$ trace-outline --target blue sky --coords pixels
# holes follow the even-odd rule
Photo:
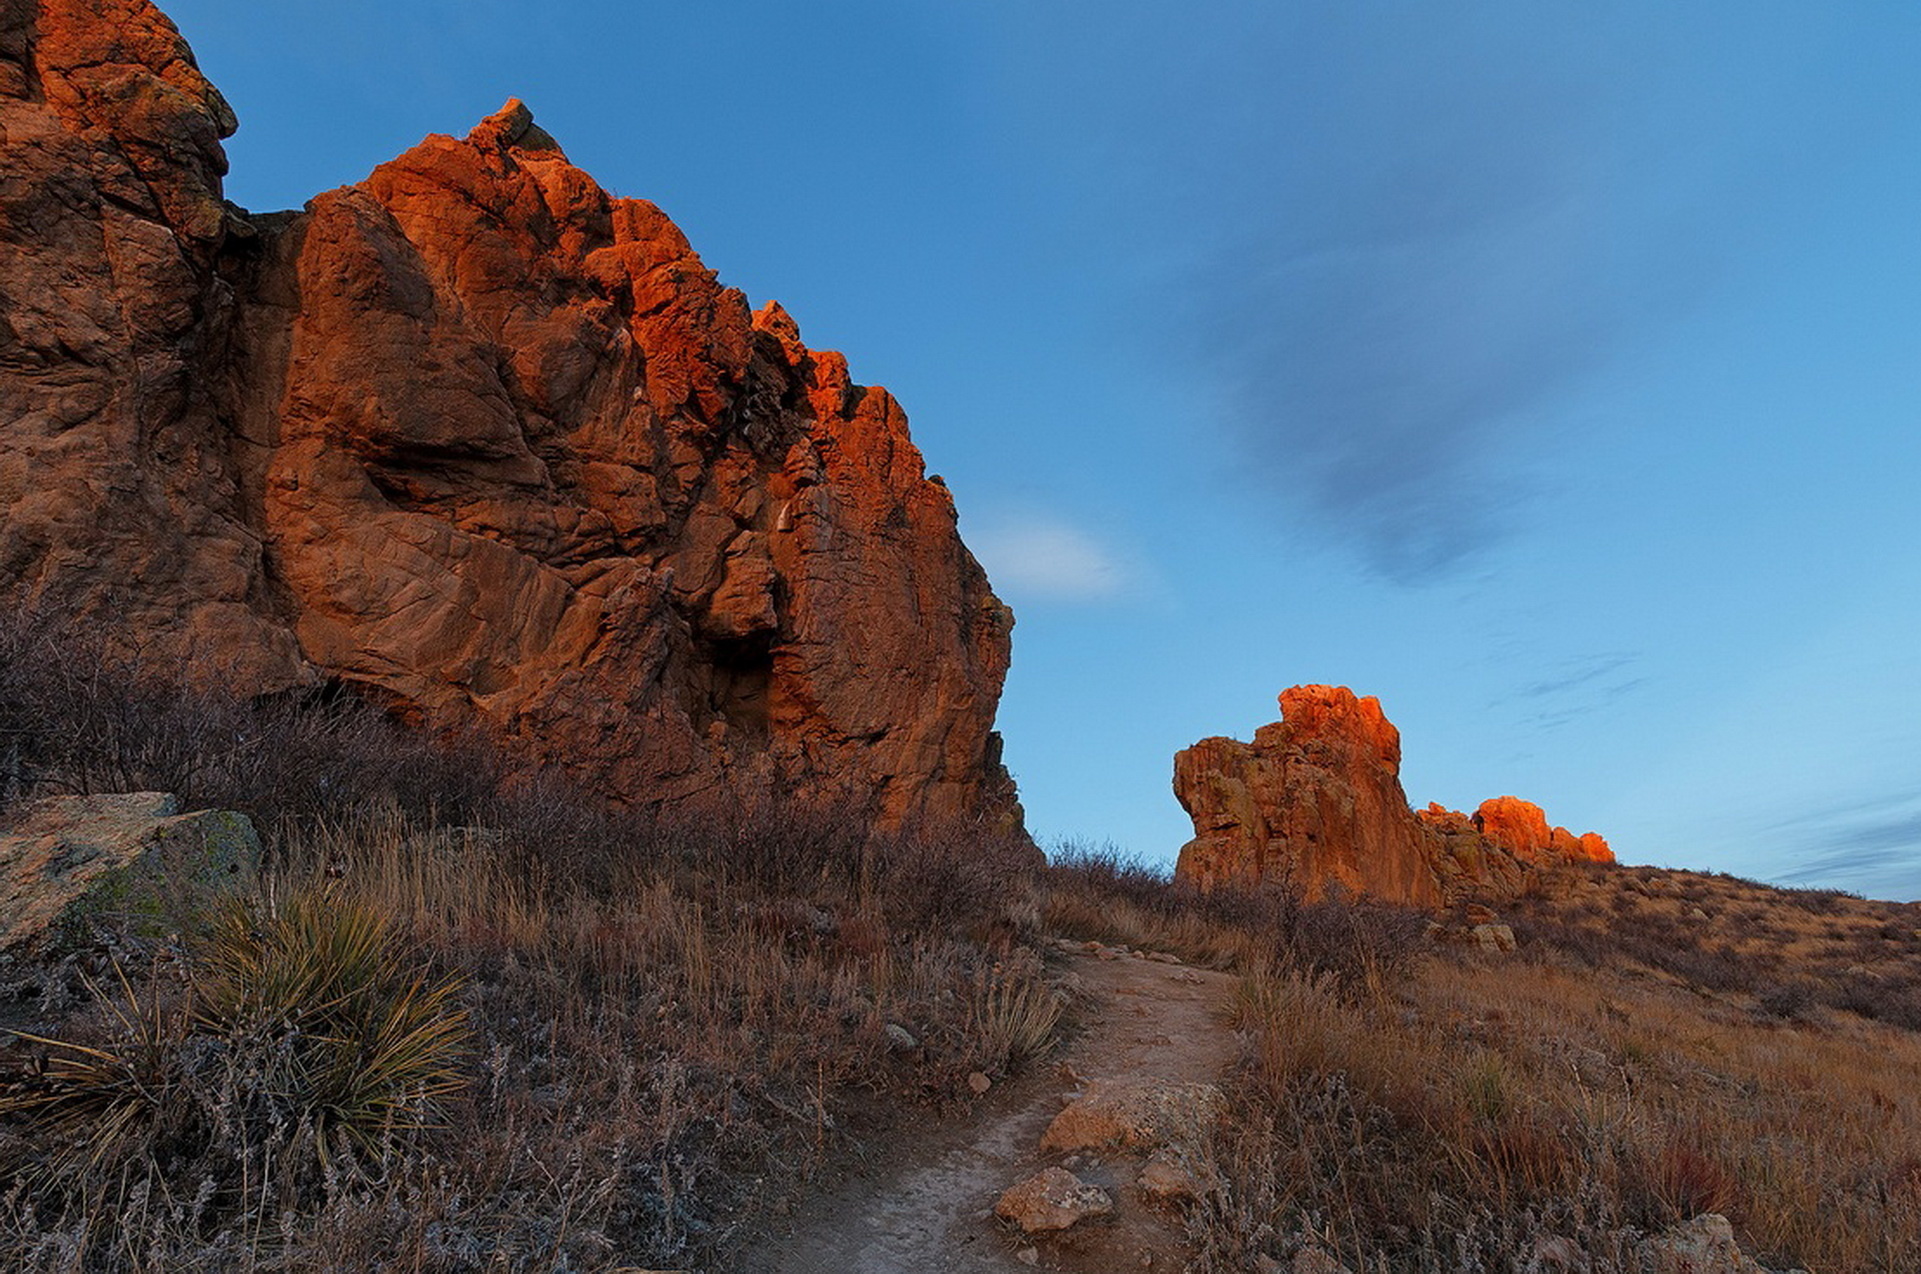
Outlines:
[[[898,394],[929,464],[957,493],[964,533],[1020,619],[1000,727],[1037,836],[1106,842],[1166,862],[1191,832],[1169,789],[1173,751],[1211,733],[1248,737],[1286,685],[1323,680],[1378,695],[1403,734],[1408,795],[1464,808],[1506,792],[1537,800],[1555,822],[1608,835],[1623,858],[1921,898],[1921,514],[1921,75],[1921,8],[1909,3],[1288,3],[1242,0],[1152,6],[1119,0],[917,6],[886,0],[691,5],[583,0],[534,11],[495,0],[268,5],[180,0],[166,6],[239,113],[229,197],[262,211],[353,180],[430,132],[459,133],[515,95],[605,187],[659,202],[728,283],[787,305],[812,346],[845,350],[857,378]]]

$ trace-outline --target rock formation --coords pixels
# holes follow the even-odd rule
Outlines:
[[[1513,796],[1500,796],[1483,802],[1471,820],[1474,829],[1492,843],[1506,850],[1524,862],[1537,862],[1545,860],[1575,860],[1611,863],[1614,857],[1605,839],[1591,832],[1577,836],[1563,827],[1549,827],[1543,809],[1532,803]]]
[[[435,730],[474,726],[622,801],[661,806],[775,791],[857,800],[882,824],[958,819],[1017,829],[1021,815],[991,725],[1008,660],[1011,617],[958,537],[950,494],[924,471],[900,408],[885,391],[854,384],[841,355],[810,350],[777,304],[751,313],[651,202],[609,197],[513,102],[461,139],[433,136],[355,185],[321,194],[299,212],[252,217],[221,199],[222,147],[235,119],[170,23],[145,0],[7,0],[0,21],[0,129],[8,175],[0,196],[0,587],[14,603],[110,623],[153,661],[188,663],[248,693],[333,685],[356,690]]]
[[[179,931],[217,896],[251,887],[259,866],[260,843],[247,816],[229,810],[179,814],[177,799],[163,792],[43,798],[20,809],[0,831],[0,950],[65,943],[85,946],[99,930],[121,930],[152,938]]]
[[[1174,793],[1193,820],[1196,835],[1181,851],[1176,874],[1204,886],[1235,878],[1284,878],[1316,898],[1332,884],[1345,890],[1422,905],[1437,905],[1441,899],[1420,827],[1411,816],[1399,779],[1400,739],[1374,697],[1358,698],[1347,688],[1309,685],[1290,688],[1279,697],[1283,720],[1257,729],[1252,744],[1212,737],[1176,754]]]
[[[1490,799],[1471,817],[1433,804],[1417,814],[1409,809],[1399,778],[1400,737],[1374,697],[1358,698],[1345,687],[1311,686],[1292,687],[1280,696],[1282,721],[1259,728],[1251,744],[1224,738],[1208,738],[1175,755],[1174,792],[1194,822],[1195,836],[1181,851],[1176,876],[1207,887],[1225,881],[1284,880],[1314,899],[1333,889],[1418,906],[1433,906],[1468,895],[1513,896],[1533,866],[1562,861],[1614,862],[1604,839],[1550,827],[1539,807],[1511,796]]]

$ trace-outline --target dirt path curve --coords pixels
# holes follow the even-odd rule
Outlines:
[[[1112,1220],[1088,1223],[1019,1257],[1027,1242],[1003,1232],[990,1211],[1002,1190],[1062,1158],[1039,1153],[1038,1142],[1055,1115],[1088,1083],[1105,1079],[1208,1084],[1219,1078],[1235,1057],[1236,1042],[1224,1019],[1234,980],[1232,976],[1106,948],[1077,947],[1056,953],[1049,966],[1060,976],[1072,977],[1085,997],[1082,1033],[1034,1073],[989,1095],[972,1122],[928,1127],[923,1137],[885,1160],[870,1174],[820,1195],[784,1228],[747,1252],[736,1268],[772,1274],[1005,1274],[1037,1268],[1069,1271],[1180,1270],[1182,1247],[1177,1220],[1149,1207],[1132,1188],[1133,1163],[1080,1156],[1068,1164],[1082,1179],[1108,1190],[1118,1206]]]

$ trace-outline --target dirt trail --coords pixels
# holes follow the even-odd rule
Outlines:
[[[1216,1081],[1234,1059],[1236,1042],[1224,1019],[1232,976],[1106,949],[1098,953],[1077,947],[1050,962],[1058,975],[1076,978],[1084,999],[1082,1033],[1032,1075],[992,1092],[971,1122],[933,1127],[870,1174],[817,1197],[783,1228],[748,1252],[736,1268],[778,1274],[1011,1274],[1036,1268],[1109,1274],[1120,1270],[1179,1271],[1183,1249],[1177,1217],[1150,1207],[1132,1187],[1136,1161],[1078,1157],[1069,1165],[1083,1180],[1107,1190],[1117,1205],[1113,1219],[1084,1222],[1060,1238],[1037,1244],[1025,1264],[1017,1255],[1031,1244],[998,1225],[991,1211],[1001,1191],[1063,1157],[1039,1152],[1038,1143],[1054,1116],[1088,1083],[1105,1079],[1199,1084]]]

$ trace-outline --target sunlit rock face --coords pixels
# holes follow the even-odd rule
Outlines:
[[[923,467],[900,408],[885,391],[853,384],[841,355],[809,350],[778,305],[752,313],[652,203],[608,197],[515,102],[460,139],[437,136],[299,212],[250,218],[219,198],[232,117],[166,19],[142,0],[9,0],[0,27],[0,112],[9,181],[1,190],[0,586],[54,612],[100,618],[160,660],[188,660],[251,692],[335,682],[362,690],[432,729],[475,726],[627,803],[668,806],[776,793],[840,800],[885,825],[961,821],[1017,830],[1021,815],[991,727],[1008,660],[1012,618],[957,535],[952,497]]]
[[[1398,777],[1401,740],[1374,697],[1357,698],[1348,688],[1310,685],[1291,688],[1279,696],[1282,720],[1258,729],[1251,744],[1224,738],[1205,739],[1175,756],[1175,794],[1194,821],[1195,837],[1181,851],[1176,875],[1204,886],[1226,881],[1285,880],[1312,899],[1331,888],[1417,905],[1437,905],[1442,899],[1420,826],[1411,814]]]
[[[1557,861],[1583,861],[1611,863],[1616,860],[1605,839],[1593,832],[1576,835],[1565,828],[1550,826],[1541,807],[1513,796],[1500,796],[1483,802],[1471,820],[1475,830],[1491,842],[1526,862]]]
[[[1373,697],[1360,698],[1342,687],[1298,686],[1281,694],[1282,721],[1258,729],[1251,744],[1223,738],[1206,739],[1175,755],[1175,794],[1194,821],[1195,837],[1181,851],[1176,876],[1196,884],[1283,882],[1314,899],[1334,890],[1417,906],[1431,906],[1468,897],[1509,898],[1524,888],[1528,872],[1550,863],[1572,861],[1614,862],[1603,838],[1549,827],[1540,808],[1512,796],[1490,799],[1472,816],[1431,804],[1417,813],[1409,809],[1399,780],[1400,738]]]

